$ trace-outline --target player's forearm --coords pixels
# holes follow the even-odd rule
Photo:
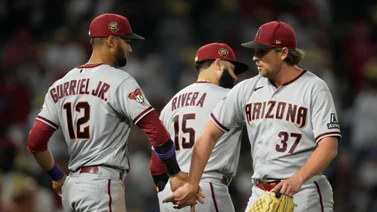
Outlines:
[[[327,137],[323,139],[322,139],[316,149],[309,158],[302,168],[295,173],[302,181],[303,182],[305,182],[314,176],[320,173],[326,169],[326,168],[336,156],[337,155],[338,143],[337,138],[333,137]]]
[[[150,162],[149,166],[152,177],[153,176],[161,175],[167,173],[167,169],[165,165],[162,160],[158,157],[154,151],[152,151],[151,156]]]
[[[212,121],[209,121],[201,134],[195,144],[193,148],[188,182],[193,185],[198,186],[202,175],[202,174],[211,154],[214,147],[219,138],[223,135],[223,132],[218,129],[213,123]]]
[[[35,159],[42,169],[46,171],[54,182],[62,179],[64,177],[64,173],[59,169],[55,163],[53,158],[47,146],[49,140],[53,133],[54,133],[55,129],[46,124],[42,122],[37,120],[34,124],[29,134],[27,145],[27,149],[32,153]]]
[[[54,160],[50,151],[48,149],[44,151],[34,152],[32,152],[33,155],[35,159],[40,166],[44,171],[47,171],[52,169],[54,165]]]
[[[144,131],[147,135],[150,142],[154,148],[156,154],[163,162],[166,166],[168,170],[169,175],[175,175],[181,171],[176,159],[175,151],[175,147],[173,142],[170,138],[170,136],[165,127],[160,120],[158,116],[155,111],[152,111],[141,120],[137,124],[138,127]]]
[[[200,180],[205,167],[211,154],[211,153],[216,142],[212,139],[207,139],[207,138],[203,136],[204,137],[201,136],[196,142],[193,149],[192,153],[191,164],[189,174],[189,178],[188,182],[193,185],[199,185]]]
[[[64,178],[64,174],[59,168],[55,162],[51,153],[48,149],[43,151],[32,152],[33,155],[35,159],[42,169],[50,176],[53,181],[58,181]]]

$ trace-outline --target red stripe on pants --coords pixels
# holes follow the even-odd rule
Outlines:
[[[212,197],[214,204],[216,212],[219,212],[216,200],[213,187],[212,183],[208,183],[210,184],[210,186]]]
[[[324,212],[323,202],[321,193],[318,183],[315,181],[314,183],[316,186],[319,197],[320,204],[321,206],[321,212]]]
[[[111,191],[111,179],[109,179],[108,182],[108,189],[109,203],[109,212],[112,212],[112,207],[111,206],[112,202]]]

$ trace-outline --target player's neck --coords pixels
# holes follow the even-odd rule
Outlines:
[[[111,66],[113,66],[113,61],[110,56],[107,55],[109,54],[106,54],[100,51],[100,49],[93,51],[91,56],[87,63],[88,64],[100,64],[102,63],[107,64]]]
[[[208,75],[204,73],[201,73],[198,75],[197,82],[205,82],[212,83],[218,85],[218,80],[217,80],[212,76]]]
[[[299,76],[302,73],[303,69],[301,69],[296,66],[290,66],[288,67],[287,67],[278,72],[275,76],[270,78],[270,80],[274,83],[276,87],[279,87],[285,83],[289,82],[293,80]]]

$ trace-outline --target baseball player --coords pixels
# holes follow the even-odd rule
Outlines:
[[[183,171],[188,172],[190,165],[192,148],[197,137],[204,127],[208,120],[208,116],[215,107],[225,96],[233,86],[236,79],[236,75],[243,73],[248,69],[247,65],[236,61],[235,55],[233,51],[227,44],[221,43],[210,43],[199,48],[196,54],[195,61],[195,69],[198,73],[198,77],[197,81],[178,92],[169,102],[161,112],[160,117],[175,143],[175,149],[178,162]],[[205,169],[200,182],[200,186],[208,200],[203,204],[198,204],[194,207],[199,211],[204,212],[217,211],[232,212],[234,209],[227,185],[230,183],[231,178],[235,175],[238,163],[241,142],[241,130],[243,125],[240,123],[229,132],[225,134],[216,145]],[[150,166],[151,173],[157,186],[161,212],[179,211],[173,208],[173,204],[163,204],[161,201],[172,193],[169,184],[164,188],[168,178],[166,174],[165,166],[158,157],[152,156]]]
[[[210,116],[211,120],[206,126],[196,142],[193,150],[188,182],[180,188],[172,195],[164,200],[164,202],[174,201],[179,207],[190,205],[195,199],[194,192],[197,188],[206,163],[216,142],[225,132],[229,132],[235,124],[243,121],[246,125],[251,145],[251,153],[253,161],[252,192],[246,211],[250,208],[259,197],[267,191],[273,190],[293,197],[296,204],[295,212],[314,212],[333,211],[333,194],[331,186],[326,178],[321,173],[336,156],[338,143],[341,138],[335,106],[330,92],[325,82],[312,73],[296,66],[304,55],[303,51],[296,48],[296,35],[291,26],[283,22],[275,21],[263,24],[259,29],[253,41],[241,45],[256,50],[253,59],[258,67],[259,75],[239,83],[228,93],[226,97],[213,111]]]
[[[42,109],[38,115],[34,125],[30,132],[27,146],[43,170],[49,174],[53,182],[53,188],[62,198],[63,207],[65,211],[117,211],[122,212],[126,210],[123,180],[130,168],[127,153],[127,140],[133,123],[146,132],[157,156],[161,159],[166,166],[172,187],[176,187],[187,178],[186,174],[181,172],[176,160],[174,144],[154,109],[149,103],[135,79],[125,72],[118,68],[126,65],[127,59],[132,51],[130,40],[143,40],[144,38],[132,32],[131,27],[127,18],[116,14],[103,14],[96,17],[90,24],[89,34],[93,49],[91,57],[87,63],[71,70],[62,78],[58,80],[48,89]],[[47,145],[49,138],[61,126],[68,148],[70,157],[69,164],[69,177],[65,176],[55,163]]]

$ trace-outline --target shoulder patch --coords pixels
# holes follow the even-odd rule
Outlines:
[[[133,92],[131,92],[128,96],[130,99],[135,100],[139,103],[144,104],[145,100],[144,102],[144,97],[140,89],[139,88],[137,89]]]
[[[328,129],[338,129],[340,128],[339,125],[337,118],[335,114],[336,113],[331,113],[330,120],[330,121],[327,125]]]

